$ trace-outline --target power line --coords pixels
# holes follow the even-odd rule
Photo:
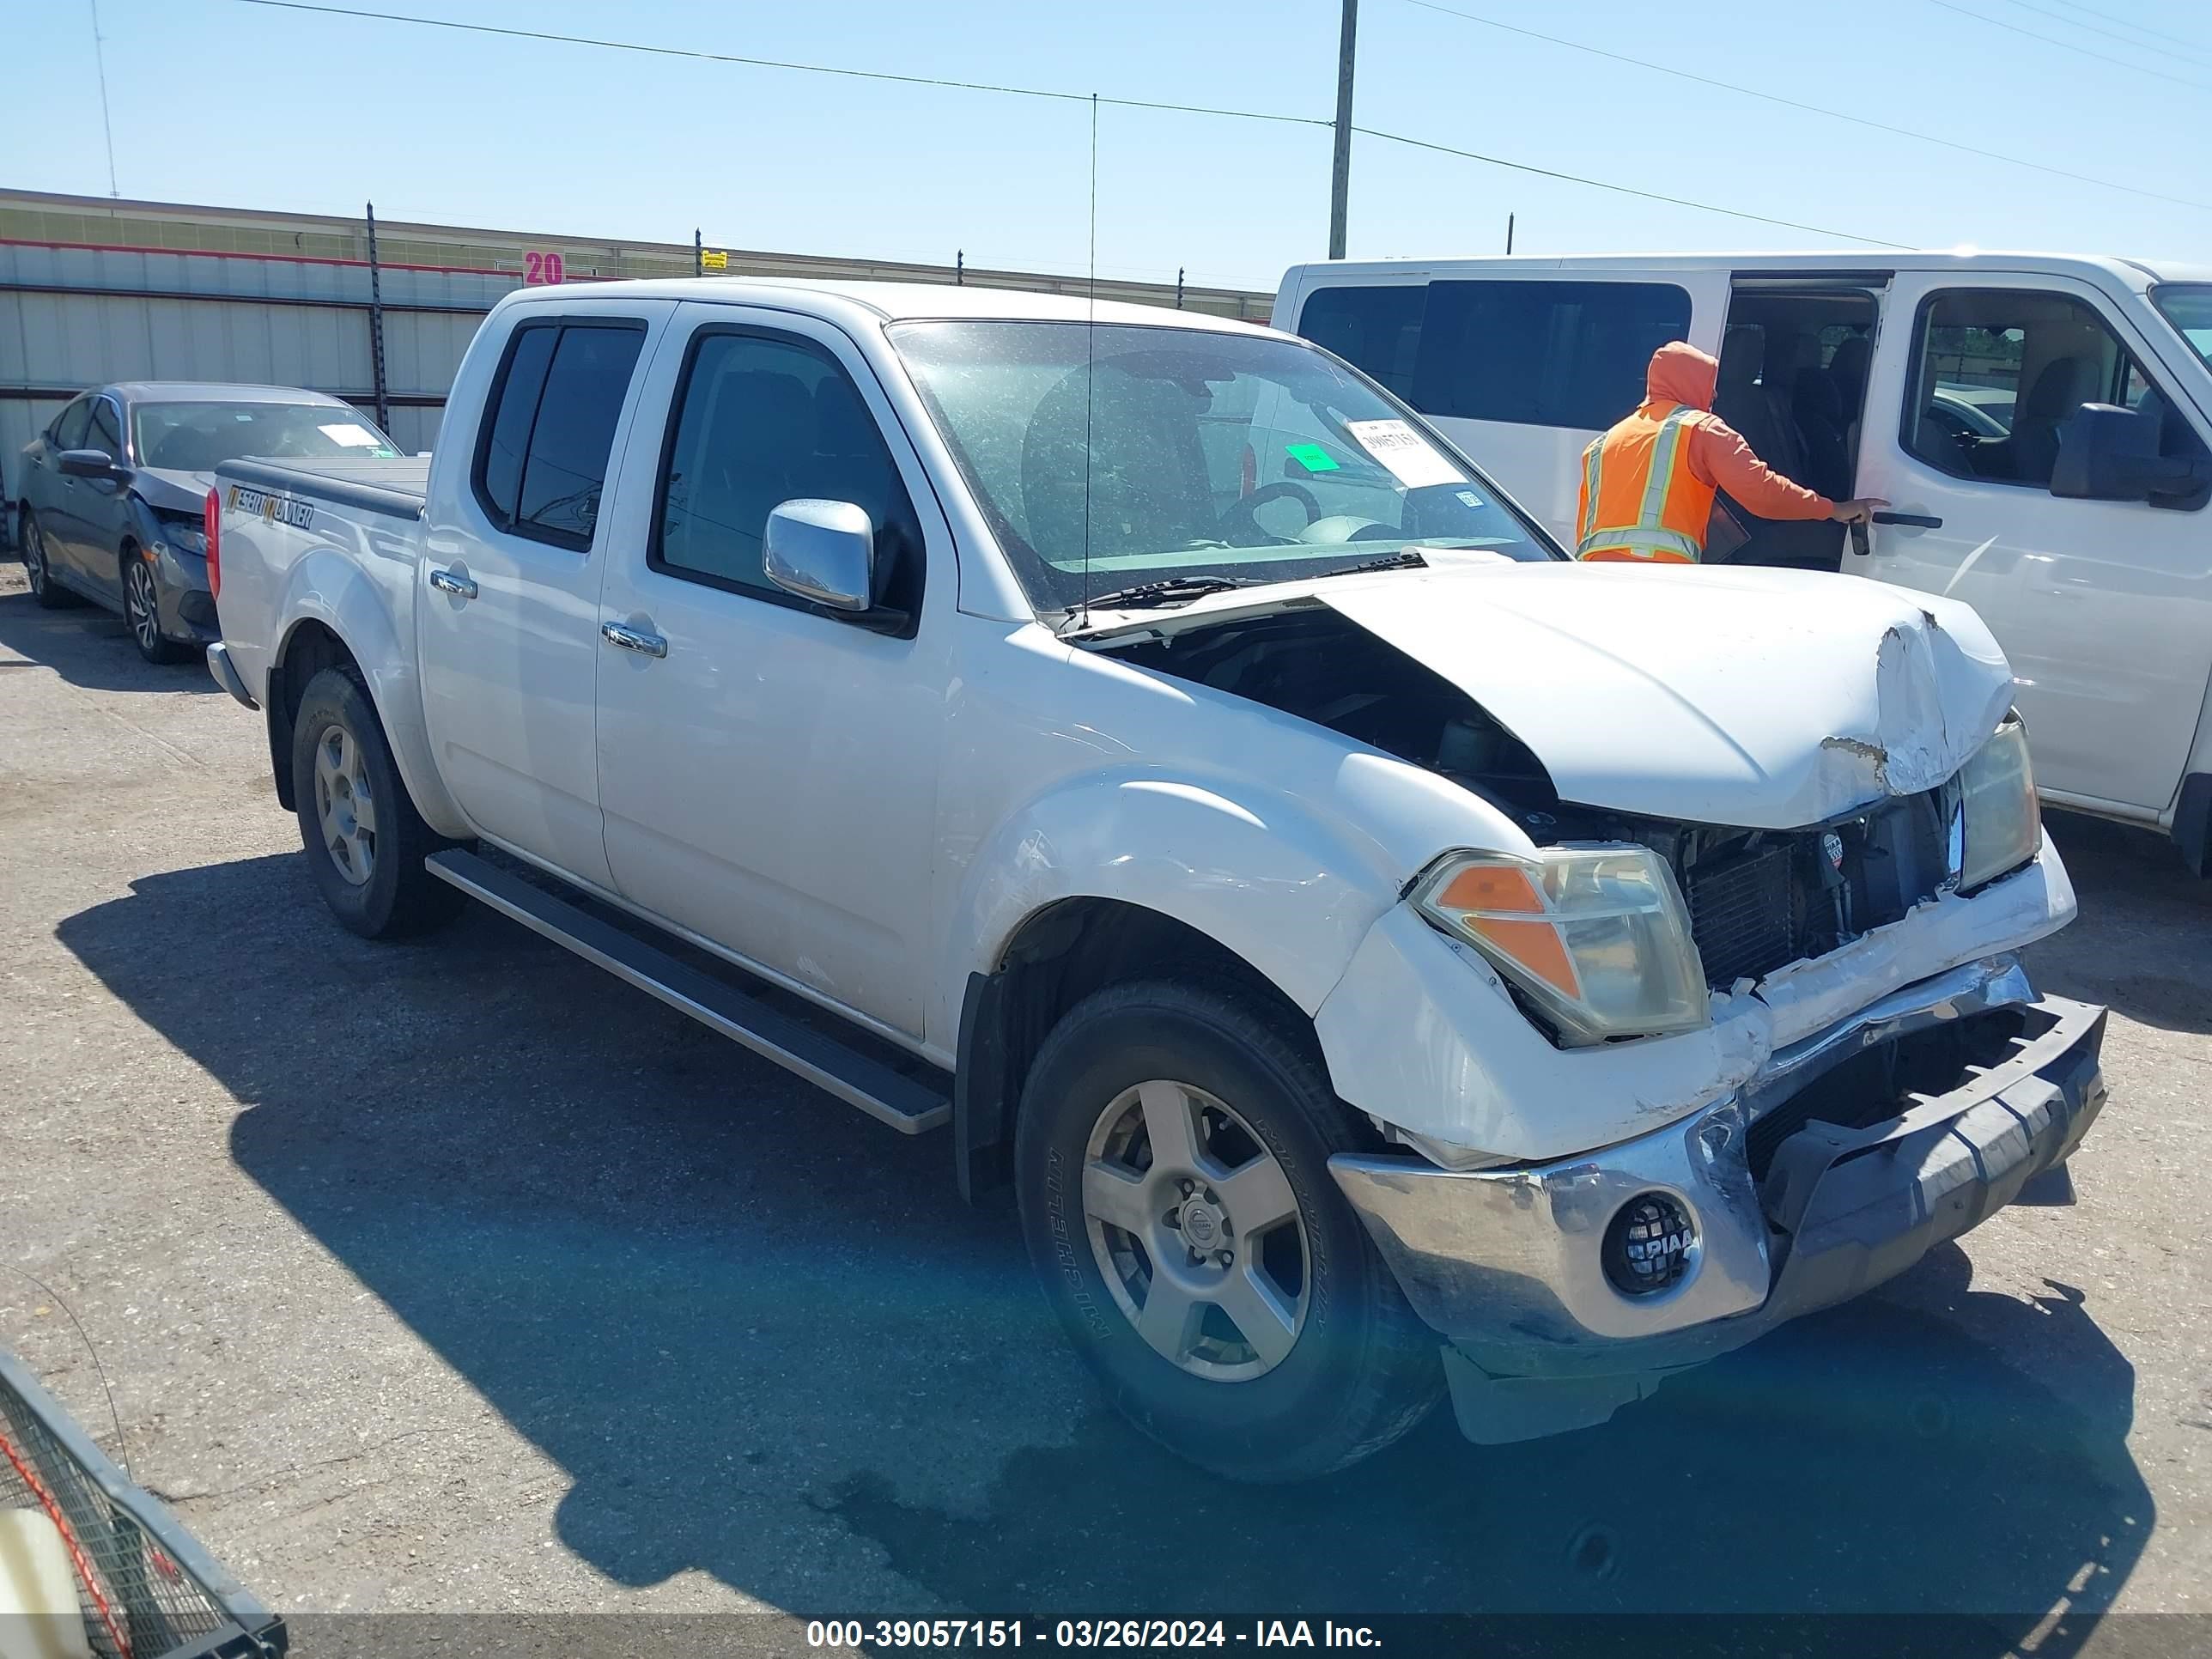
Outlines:
[[[377,21],[478,34],[543,41],[650,55],[918,86],[987,93],[1087,105],[1094,94],[856,69],[753,57],[338,6],[307,3],[305,0],[234,0],[234,3],[361,20]],[[1198,106],[1176,102],[1098,95],[1097,101],[1103,105],[1313,127],[1330,127],[1330,121],[1291,114]]]
[[[2212,43],[2204,43],[2148,27],[2108,12],[2102,11],[2092,7],[2077,3],[2075,0],[2060,0],[2068,9],[2117,23],[2142,33],[2178,45],[2212,52]]]
[[[1814,225],[1784,220],[1632,187],[1363,126],[1352,128],[1362,136],[1632,197],[1883,248],[1908,251],[1911,246]]]
[[[2067,16],[2064,13],[2051,10],[2027,0],[2006,0],[2007,3],[2058,22],[2063,26],[2098,35],[2123,44],[2137,52],[2154,53],[2178,48],[2186,51],[2195,51],[2185,43],[2172,37],[2166,38],[2173,43],[2169,46],[2161,46]]]
[[[236,4],[679,58],[1087,105],[1091,94],[1027,87],[859,70],[456,21],[293,0],[233,0]],[[1370,137],[1616,193],[1875,246],[1902,249],[1909,246],[1650,191],[1367,127],[1354,127],[1355,131]],[[1333,127],[1334,122],[1316,118],[1101,95],[1099,104],[1323,128]]]
[[[1929,0],[1929,4],[2057,48],[2123,68],[2133,74],[2148,76],[2202,91],[2212,91],[2212,84],[2134,64],[2097,51],[2039,33],[1954,3],[1949,0]]]
[[[2099,178],[1879,121],[1664,65],[1439,4],[1433,0],[1404,0],[1408,5],[1604,59],[1796,110],[2102,188],[2119,191],[2176,205],[2212,213],[2212,203],[2185,198]]]

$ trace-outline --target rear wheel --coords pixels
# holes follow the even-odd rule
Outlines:
[[[46,548],[36,518],[26,508],[19,521],[19,543],[31,592],[39,605],[49,609],[66,608],[78,603],[76,596],[59,587],[52,580]]]
[[[380,721],[357,674],[349,668],[333,667],[318,672],[307,687],[294,720],[293,773],[296,811],[314,880],[331,909],[348,928],[368,938],[400,937],[436,927],[458,912],[465,896],[424,868],[427,855],[449,844],[424,823],[402,784]]]
[[[1315,1059],[1255,1005],[1212,988],[1158,981],[1109,988],[1078,1004],[1047,1038],[1025,1087],[1017,1133],[1017,1176],[1025,1236],[1048,1297],[1074,1343],[1136,1425],[1192,1462],[1231,1478],[1273,1482],[1321,1475],[1380,1449],[1418,1423],[1443,1390],[1437,1339],[1417,1320],[1326,1166],[1330,1154],[1358,1147],[1351,1121]]]
[[[151,664],[164,665],[181,660],[185,648],[163,636],[160,625],[159,591],[155,566],[136,548],[125,548],[122,560],[122,582],[125,604],[125,618],[140,655]]]

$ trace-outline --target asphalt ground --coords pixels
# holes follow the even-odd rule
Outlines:
[[[1112,1417],[1045,1319],[1007,1209],[962,1205],[942,1137],[901,1138],[487,912],[420,945],[372,945],[340,931],[319,902],[269,779],[262,726],[193,667],[146,667],[112,617],[35,608],[14,565],[0,568],[0,1345],[14,1347],[225,1563],[285,1614],[744,1611],[785,1639],[822,1616],[1489,1611],[1976,1613],[1960,1652],[2107,1650],[2131,1629],[2186,1652],[2212,1625],[2112,1615],[2212,1613],[2212,1243],[2205,1091],[2212,1060],[2212,895],[2153,836],[2069,817],[2054,824],[2083,898],[2081,921],[2029,955],[2042,988],[2112,1006],[2105,1051],[2112,1101],[2072,1166],[2075,1203],[2014,1207],[1862,1302],[1802,1322],[1668,1386],[1597,1431],[1501,1449],[1463,1444],[1445,1413],[1361,1468],[1292,1491],[1236,1488],[1178,1465]]]

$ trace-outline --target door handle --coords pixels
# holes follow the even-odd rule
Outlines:
[[[602,623],[601,632],[604,638],[611,644],[652,658],[661,659],[667,655],[667,641],[663,636],[614,622]]]
[[[476,599],[479,592],[478,586],[473,579],[452,570],[432,568],[428,573],[428,581],[433,587],[465,601]]]
[[[1874,524],[1931,529],[1942,527],[1943,520],[1941,517],[1925,514],[1883,510],[1876,510],[1870,516]]]

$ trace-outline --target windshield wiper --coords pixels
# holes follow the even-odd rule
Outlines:
[[[1218,592],[1256,585],[1254,579],[1218,576],[1176,576],[1121,587],[1089,597],[1082,609],[1127,609],[1176,600],[1191,600]]]
[[[1408,548],[1395,553],[1351,566],[1320,573],[1323,577],[1384,571],[1401,568],[1425,568],[1428,562],[1419,551]]]

